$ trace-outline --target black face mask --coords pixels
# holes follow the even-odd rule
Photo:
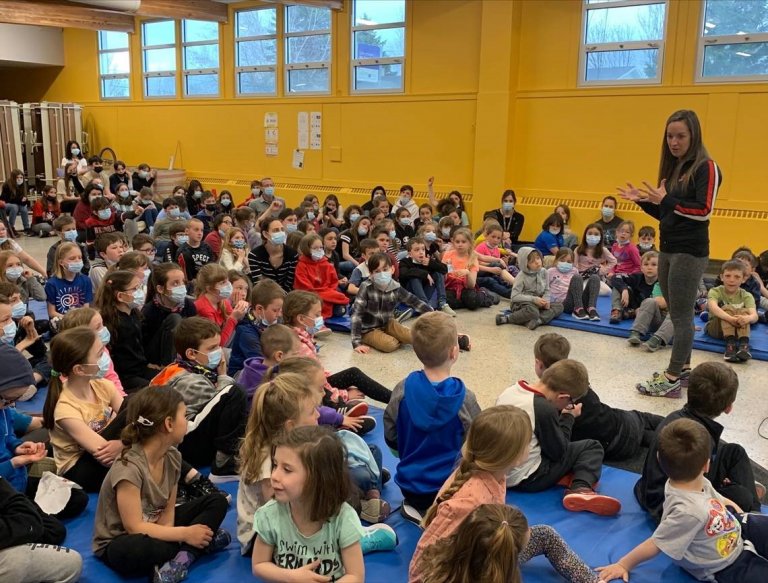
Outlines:
[[[103,166],[94,166],[94,171],[97,173],[101,173],[103,170]]]
[[[216,204],[206,204],[205,207],[206,210],[210,212],[214,212],[215,211],[217,207]]]

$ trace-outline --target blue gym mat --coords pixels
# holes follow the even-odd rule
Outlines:
[[[621,499],[623,509],[617,517],[608,518],[586,513],[570,513],[561,506],[562,488],[557,488],[538,494],[509,493],[506,502],[519,506],[525,513],[530,524],[548,524],[554,527],[583,559],[592,567],[601,566],[617,560],[652,533],[653,525],[634,499],[632,489],[638,475],[606,466],[601,481],[600,490]],[[417,526],[404,520],[396,510],[387,521],[397,532],[400,543],[395,551],[365,556],[366,581],[370,583],[398,583],[407,581],[408,566],[421,532]],[[93,494],[84,515],[67,522],[68,534],[65,544],[79,551],[85,560],[81,581],[85,583],[103,583],[127,580],[116,575],[91,553],[91,537],[97,497]],[[250,560],[241,556],[238,543],[234,541],[224,552],[202,558],[192,567],[188,581],[192,583],[254,580],[250,568]],[[692,577],[676,566],[663,554],[632,572],[632,581],[678,583],[695,581]],[[522,567],[523,578],[528,583],[555,583],[562,580],[543,557],[539,557]],[[394,471],[397,463],[383,440],[383,409],[370,408],[379,425],[367,440],[378,445],[383,452],[385,466]],[[237,482],[222,485],[234,498],[223,525],[233,536],[236,531],[236,504]],[[402,504],[402,495],[392,480],[384,487],[383,496],[396,509]],[[31,402],[21,404],[27,411]]]
[[[575,319],[569,314],[563,314],[549,324],[553,326],[625,338],[629,335],[634,320],[624,320],[618,324],[610,324],[611,300],[610,296],[600,296],[596,305],[601,321],[579,320]],[[751,332],[750,345],[753,358],[760,360],[768,361],[768,328],[763,324],[753,324]],[[694,324],[697,328],[694,339],[693,348],[723,354],[725,347],[724,341],[712,338],[703,332],[705,324],[697,315],[694,320]]]

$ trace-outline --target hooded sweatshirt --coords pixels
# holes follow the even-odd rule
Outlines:
[[[414,494],[433,494],[437,492],[454,469],[466,433],[472,420],[481,411],[475,396],[457,377],[450,377],[438,383],[431,382],[422,370],[413,372],[396,386],[384,415],[385,439],[389,447],[397,451],[400,459],[394,481],[405,491]]]
[[[518,252],[518,265],[521,270],[515,280],[512,290],[510,300],[511,303],[532,303],[535,297],[544,298],[549,296],[548,274],[546,269],[542,268],[536,271],[532,271],[528,269],[528,260],[530,253],[536,251],[533,247],[522,247]]]

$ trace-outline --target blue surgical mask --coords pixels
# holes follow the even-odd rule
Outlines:
[[[324,324],[324,320],[322,316],[319,316],[314,319],[313,325],[305,327],[306,331],[311,335],[316,334],[319,330],[323,328]]]
[[[168,213],[170,217],[175,218],[177,218],[181,216],[181,211],[177,208],[171,208]]]
[[[315,213],[311,211],[310,211],[306,213],[306,216],[309,221],[310,219],[310,221],[315,219]]]
[[[232,202],[230,199],[221,199],[221,201],[220,202],[223,207],[227,207],[231,206]]]
[[[274,196],[274,187],[270,187],[265,187],[264,190],[264,195],[268,196],[266,197],[270,197]]]
[[[12,306],[12,311],[11,315],[13,319],[20,319],[26,315],[26,306],[24,302],[20,301]]]
[[[273,233],[271,233],[270,240],[273,245],[282,245],[286,243],[287,237],[286,233],[282,231]]]
[[[599,244],[601,240],[601,236],[597,235],[587,235],[586,237],[586,241],[588,246],[593,247]]]
[[[400,219],[400,223],[404,226],[410,226],[412,223],[412,219],[409,217],[403,217]]]
[[[118,192],[118,195],[123,198],[126,199],[130,197],[130,192],[127,190],[122,190]]]
[[[392,280],[392,273],[389,271],[384,271],[382,272],[378,272],[373,274],[373,279],[375,284],[381,288],[385,288],[389,285]]]
[[[515,206],[513,202],[503,202],[502,205],[502,211],[506,212],[510,212],[514,210],[514,206]]]
[[[628,245],[631,241],[630,240],[622,241],[617,239],[616,242],[620,246],[624,246]]]
[[[557,262],[557,269],[562,273],[566,273],[570,272],[573,267],[573,264],[569,262]]]
[[[0,237],[0,245],[4,244],[8,239],[7,237]]]
[[[148,282],[149,278],[151,274],[151,269],[148,268],[144,270],[143,275],[143,283],[145,286]]]
[[[20,278],[23,272],[23,268],[20,266],[15,267],[11,267],[6,269],[6,276],[9,280],[14,281]]]
[[[368,234],[368,227],[363,226],[359,226],[361,227],[358,227],[357,231],[360,236],[364,236]]]
[[[179,285],[171,288],[169,295],[174,302],[179,305],[184,303],[187,295],[187,290],[185,285]]]
[[[140,308],[144,305],[146,297],[143,289],[139,288],[132,293],[132,299],[130,302],[126,302],[133,308]]]
[[[232,246],[237,249],[244,249],[246,245],[246,243],[244,240],[238,239],[239,240],[235,240],[231,241]]]
[[[3,332],[2,341],[8,344],[13,344],[17,331],[17,326],[15,322],[11,321],[3,327]]]
[[[325,253],[323,249],[312,249],[311,252],[311,257],[314,261],[318,261],[322,260],[325,256]]]
[[[63,236],[65,241],[71,242],[75,242],[77,240],[78,234],[77,230],[75,229],[71,229],[73,230],[68,230],[63,232]]]
[[[451,229],[449,228],[441,228],[441,235],[442,233],[443,237],[447,238],[449,237],[451,233]]]
[[[97,214],[99,219],[103,220],[107,220],[111,217],[112,213],[110,209],[102,209],[97,212]]]
[[[217,369],[222,359],[223,353],[222,348],[216,348],[207,354],[208,363],[205,365],[207,369],[213,370]]]
[[[70,273],[74,273],[77,274],[81,272],[83,268],[83,261],[79,260],[81,261],[77,261],[71,262],[67,264],[67,268]]]
[[[437,240],[437,234],[433,232],[426,232],[425,234],[424,232],[424,237],[425,241],[429,242],[433,242]]]
[[[261,189],[259,188],[252,188],[251,191],[253,196],[257,196],[261,193]]]
[[[102,328],[98,331],[98,335],[103,345],[108,345],[111,339],[111,335],[109,330],[106,326],[102,326]]]
[[[94,376],[97,378],[104,378],[109,370],[111,360],[107,352],[103,352],[97,364],[98,366],[98,371]]]
[[[614,217],[615,213],[615,209],[614,209],[610,207],[605,207],[605,206],[601,208],[601,213],[604,219],[610,220]]]
[[[189,242],[189,236],[185,234],[186,235],[177,235],[176,240],[177,246],[180,246]]]
[[[78,148],[73,148],[72,147],[71,152],[73,156],[78,156],[80,153],[80,149]]]
[[[219,229],[218,232],[219,236],[223,239],[226,235],[226,231],[223,231]]]
[[[396,229],[395,231],[394,229],[389,231],[389,235],[391,239],[395,239],[396,237]]]
[[[407,196],[401,196],[399,199],[399,204],[402,206],[407,206],[411,199]]]
[[[149,176],[149,172],[143,170],[138,172],[140,178],[145,179]]]
[[[652,249],[653,247],[653,243],[639,243],[638,246],[640,250],[644,251],[648,251]]]
[[[297,224],[291,223],[285,224],[285,228],[287,233],[291,233],[296,232],[298,228]]]
[[[556,236],[560,234],[560,229],[558,228],[549,228],[549,233]]]
[[[194,191],[193,196],[196,199],[201,199],[203,193],[201,192],[203,191]]]
[[[227,299],[231,297],[233,290],[233,286],[231,282],[227,281],[222,287],[218,289],[218,293],[219,297],[223,299]]]
[[[358,213],[352,213],[349,215],[349,219],[350,223],[354,223],[356,221],[360,218],[360,214]]]

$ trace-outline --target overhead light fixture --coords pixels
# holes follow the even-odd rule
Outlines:
[[[735,53],[736,55],[744,57],[751,57],[752,55],[752,54],[740,51]]]
[[[706,21],[705,26],[708,29],[712,29],[716,28],[717,25],[715,23],[707,22]]]

